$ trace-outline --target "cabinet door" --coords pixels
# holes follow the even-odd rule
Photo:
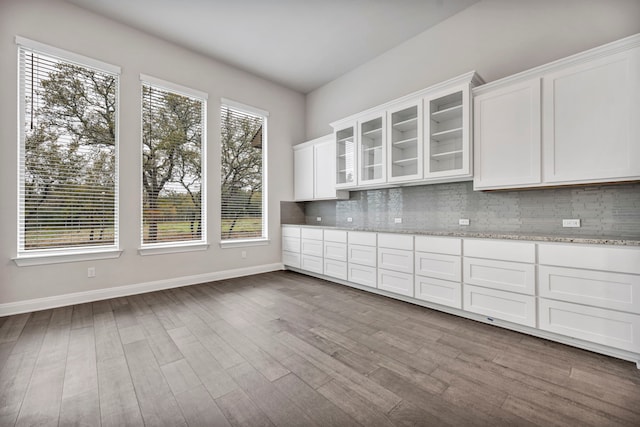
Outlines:
[[[336,163],[335,159],[336,153],[336,147],[332,140],[326,140],[328,141],[316,143],[313,147],[314,153],[314,163],[313,167],[314,179],[314,198],[319,199],[336,197]]]
[[[636,178],[640,175],[640,66],[640,48],[631,50],[561,70],[555,73],[544,76],[543,91],[543,111],[544,133],[543,137],[544,167],[544,181],[550,183],[607,181]]]
[[[471,125],[470,102],[470,92],[468,84],[457,88],[449,89],[445,92],[434,94],[424,100],[425,156],[424,173],[425,179],[456,176],[471,176],[471,141],[469,133]]]
[[[385,126],[386,118],[384,114],[379,114],[361,119],[358,123],[358,184],[363,186],[368,185],[386,183],[386,143]]]
[[[357,183],[356,178],[356,136],[355,125],[341,128],[335,130],[335,136],[336,152],[335,156],[336,168],[336,176],[335,178],[336,188],[350,188],[355,187]]]
[[[392,182],[400,182],[421,179],[423,175],[422,101],[415,100],[390,108],[388,112],[387,140],[388,144],[387,155],[387,168],[388,174],[387,181]]]
[[[313,200],[314,196],[314,149],[312,145],[297,149],[294,149],[294,196],[295,200]]]
[[[536,79],[477,95],[474,100],[474,189],[510,188],[537,184],[541,183],[541,119],[540,115],[541,101],[540,79]]]

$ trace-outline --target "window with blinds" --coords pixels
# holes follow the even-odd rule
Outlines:
[[[165,245],[205,242],[206,238],[203,191],[205,183],[203,161],[206,102],[206,95],[194,95],[194,91],[154,79],[144,77],[142,83],[142,246]]]
[[[258,111],[250,107],[243,108],[240,104],[223,102],[221,109],[221,240],[226,241],[233,240],[262,239],[266,238],[266,215],[265,204],[266,200],[265,171],[266,135],[267,113]]]
[[[117,131],[119,68],[105,64],[103,70],[97,61],[34,42],[19,42],[20,111],[19,176],[18,254],[81,252],[85,250],[117,249],[118,237],[117,194],[118,185],[117,162]]]

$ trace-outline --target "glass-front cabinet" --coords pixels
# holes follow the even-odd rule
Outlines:
[[[422,102],[420,100],[391,107],[388,111],[388,124],[387,128],[388,134],[388,158],[387,169],[388,173],[387,182],[394,182],[407,181],[421,179],[423,175],[422,110]]]
[[[355,125],[343,127],[335,131],[336,147],[336,188],[347,188],[356,186],[356,134]]]
[[[451,89],[428,97],[424,99],[425,133],[425,178],[434,178],[438,177],[471,175],[471,148],[469,135],[470,123],[470,95],[469,84],[465,86]]]
[[[359,185],[366,185],[382,183],[386,182],[386,175],[385,130],[385,115],[376,115],[375,116],[362,118],[358,123],[358,138],[359,170],[358,181]]]

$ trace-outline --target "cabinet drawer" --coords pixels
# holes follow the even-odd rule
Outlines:
[[[282,236],[293,237],[300,237],[300,227],[296,226],[283,226],[282,229]]]
[[[301,259],[301,263],[300,268],[304,270],[321,274],[323,273],[323,261],[322,257],[319,257],[307,255],[302,254]]]
[[[539,296],[554,299],[640,314],[640,276],[616,273],[545,266],[539,266],[538,272],[539,280]]]
[[[383,248],[378,248],[378,267],[389,270],[413,274],[413,251],[393,249]]]
[[[496,289],[526,294],[531,295],[535,295],[535,266],[532,264],[527,264],[512,262],[490,260],[464,257],[464,282],[470,284]]]
[[[411,297],[413,297],[414,285],[413,275],[410,274],[382,269],[378,269],[378,288],[387,291]]]
[[[376,268],[374,267],[360,265],[354,264],[348,264],[348,281],[362,285],[371,287],[376,288],[377,281]]]
[[[301,230],[301,235],[303,239],[308,239],[323,240],[323,229],[321,228],[316,228],[302,227]]]
[[[301,241],[301,253],[307,255],[322,257],[323,253],[323,242],[320,240],[311,240],[303,238]]]
[[[376,260],[377,256],[375,247],[349,244],[348,247],[348,262],[367,266],[376,267]]]
[[[454,255],[461,255],[462,251],[462,240],[457,238],[438,237],[426,236],[415,236],[415,251]]]
[[[463,287],[463,309],[467,311],[507,321],[532,327],[536,327],[536,320],[535,297],[531,296],[474,286],[465,284]]]
[[[300,254],[291,252],[283,251],[282,254],[282,261],[285,266],[295,267],[296,268],[300,268]]]
[[[342,230],[329,230],[325,229],[324,232],[324,241],[329,241],[333,242],[346,243],[347,241],[347,232]]]
[[[282,247],[283,251],[293,252],[298,253],[300,252],[300,238],[298,237],[288,237],[286,236],[282,238]]]
[[[508,261],[528,263],[535,263],[535,244],[526,242],[501,241],[493,240],[471,240],[465,239],[463,244],[464,246],[464,256],[480,258],[484,258]]]
[[[461,257],[454,255],[447,255],[422,252],[415,252],[415,274],[418,275],[447,280],[459,282],[461,281]]]
[[[386,248],[406,250],[413,250],[413,236],[404,234],[378,233],[378,248]]]
[[[370,246],[376,246],[376,233],[370,232],[348,232],[348,243],[351,244]]]
[[[640,315],[625,313],[615,311],[540,298],[539,303],[539,317],[540,329],[568,336],[633,352],[640,352]]]
[[[563,245],[539,244],[539,264],[567,267],[610,271],[622,273],[640,274],[640,248],[632,247],[609,247],[582,245]]]
[[[324,263],[324,274],[329,276],[344,280],[347,280],[347,263],[342,261],[338,261],[330,259],[325,258]]]
[[[437,279],[430,277],[424,277],[416,275],[414,288],[415,298],[443,305],[460,309],[462,308],[462,286],[460,282],[455,282]]]
[[[324,241],[324,257],[330,259],[340,261],[347,261],[347,247],[346,243],[330,242]]]

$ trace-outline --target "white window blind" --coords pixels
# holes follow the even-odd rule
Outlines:
[[[118,239],[117,193],[118,185],[117,162],[118,73],[112,71],[118,67],[112,67],[107,71],[93,67],[98,61],[87,59],[89,65],[83,64],[81,55],[69,54],[67,59],[62,50],[51,48],[54,54],[23,45],[19,42],[20,112],[18,254],[81,252],[85,250],[117,249]]]
[[[156,78],[153,84],[143,80],[142,91],[142,246],[147,246],[204,242],[206,237],[203,193],[205,178],[203,165],[205,132],[206,99],[170,89],[178,86],[168,83],[160,87]]]
[[[264,168],[266,148],[267,122],[266,114],[261,114],[233,105],[222,104],[221,111],[221,240],[258,239],[266,238],[265,213],[266,190]]]

